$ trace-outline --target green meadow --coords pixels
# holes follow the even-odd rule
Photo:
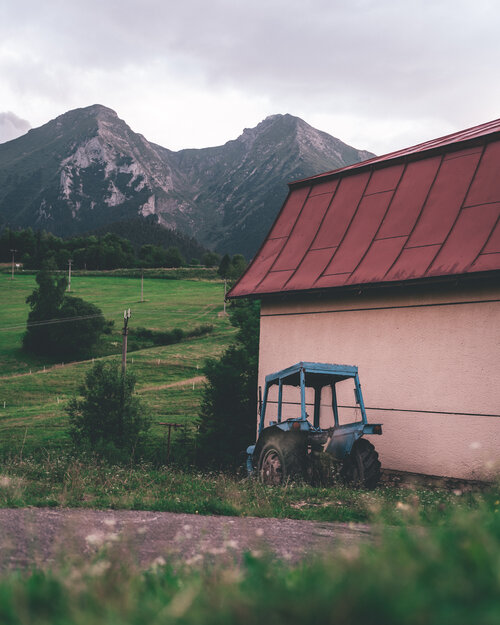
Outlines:
[[[431,491],[405,491],[385,486],[370,494],[337,485],[327,488],[315,488],[305,484],[289,484],[283,488],[264,487],[255,481],[222,474],[203,474],[193,469],[181,470],[177,464],[184,465],[183,436],[188,436],[196,426],[204,382],[202,372],[205,358],[220,356],[234,337],[235,329],[223,314],[224,283],[213,281],[151,278],[144,280],[144,302],[140,303],[140,278],[109,276],[73,276],[71,292],[99,306],[107,319],[116,322],[101,348],[102,357],[121,362],[123,310],[130,308],[133,313],[128,328],[144,327],[161,331],[177,328],[188,331],[207,324],[214,326],[212,332],[170,345],[129,351],[127,365],[137,378],[136,389],[152,422],[148,461],[126,467],[111,466],[73,455],[65,406],[74,395],[93,361],[62,363],[27,356],[20,348],[28,311],[25,300],[35,286],[34,275],[18,275],[12,282],[7,274],[0,274],[0,289],[3,304],[0,310],[0,479],[0,506],[79,506],[105,508],[148,509],[184,512],[282,517],[328,521],[366,521],[376,517],[392,524],[407,522],[406,513],[414,504],[418,511],[413,522],[428,523],[437,515],[443,519],[456,507],[474,507],[476,499],[468,494]],[[167,457],[167,428],[161,423],[173,423],[189,427],[173,430],[171,455]]]
[[[216,281],[144,278],[143,302],[141,302],[141,278],[94,276],[72,276],[71,293],[100,307],[106,319],[114,321],[113,332],[105,337],[99,356],[121,361],[123,310],[130,308],[132,315],[128,328],[144,327],[161,331],[177,328],[188,331],[205,324],[213,325],[213,331],[206,335],[184,340],[176,344],[134,351],[133,336],[129,336],[128,368],[137,376],[137,390],[153,420],[153,433],[163,438],[166,429],[156,424],[163,422],[187,423],[193,420],[197,413],[202,389],[201,372],[205,358],[216,356],[224,351],[235,331],[227,317],[218,314],[223,311],[224,284]],[[34,450],[59,448],[68,446],[67,419],[64,409],[68,399],[74,395],[92,361],[67,363],[27,355],[22,349],[22,340],[29,308],[25,301],[36,285],[34,275],[17,275],[13,281],[8,274],[0,274],[0,289],[2,305],[0,309],[0,455],[29,453]]]

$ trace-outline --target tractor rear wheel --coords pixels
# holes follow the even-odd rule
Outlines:
[[[264,445],[259,457],[258,468],[258,473],[260,481],[266,485],[277,486],[285,483],[290,479],[295,479],[303,476],[303,458],[304,454],[301,446],[294,444],[287,444],[283,441],[279,441],[273,440]]]
[[[341,477],[346,484],[363,488],[372,489],[376,487],[380,479],[380,472],[381,464],[378,458],[378,454],[373,445],[366,438],[360,438],[354,444],[350,454],[342,463],[341,473]]]

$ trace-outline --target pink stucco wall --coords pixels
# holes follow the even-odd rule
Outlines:
[[[444,287],[431,289],[371,292],[339,297],[306,297],[286,300],[268,299],[262,301],[260,347],[259,384],[264,386],[264,376],[300,360],[358,365],[369,421],[384,423],[384,435],[370,438],[379,452],[383,467],[407,471],[464,478],[482,478],[500,468],[500,284],[479,286]]]

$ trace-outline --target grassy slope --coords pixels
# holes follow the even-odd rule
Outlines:
[[[106,339],[105,351],[116,353],[108,358],[121,359],[121,329],[123,310],[130,307],[132,311],[131,327],[143,326],[163,330],[178,327],[189,330],[201,324],[209,323],[214,325],[214,332],[206,336],[192,339],[175,345],[152,348],[129,353],[128,365],[138,378],[137,389],[150,409],[154,422],[169,421],[181,423],[196,416],[202,383],[189,383],[171,388],[165,386],[199,376],[205,358],[219,354],[224,350],[234,330],[226,318],[217,317],[223,306],[223,284],[214,282],[144,279],[144,303],[140,303],[140,281],[134,278],[93,277],[73,277],[72,293],[98,305],[106,317],[115,321],[114,333]],[[62,364],[25,355],[20,348],[28,310],[25,300],[35,286],[34,276],[17,276],[13,282],[5,275],[0,275],[0,288],[3,304],[0,310],[0,453],[18,453],[22,447],[25,453],[40,447],[58,447],[67,445],[67,420],[64,410],[65,401],[73,395],[91,362]],[[163,428],[155,426],[156,433],[163,436]]]

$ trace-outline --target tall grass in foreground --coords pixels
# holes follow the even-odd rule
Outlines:
[[[177,562],[162,563],[144,573],[111,552],[103,552],[92,562],[47,572],[37,571],[9,574],[0,579],[0,622],[4,625],[46,624],[59,625],[138,624],[247,625],[290,625],[297,624],[368,625],[376,623],[387,625],[497,625],[500,620],[500,515],[497,502],[484,500],[473,510],[455,510],[445,525],[417,528],[405,526],[388,531],[380,543],[341,550],[326,557],[294,565],[248,554],[242,563],[183,565]]]
[[[166,466],[158,467],[144,463],[130,466],[111,466],[90,458],[75,458],[70,455],[48,453],[34,457],[4,459],[0,466],[0,507],[21,507],[25,506],[152,510],[201,514],[268,517],[326,521],[358,522],[365,521],[388,523],[392,525],[417,524],[444,524],[459,509],[474,510],[487,501],[498,498],[495,490],[480,493],[423,489],[408,490],[391,487],[381,487],[374,491],[359,491],[339,485],[320,488],[298,483],[291,483],[283,487],[267,487],[252,479],[241,479],[222,473],[206,473]]]

